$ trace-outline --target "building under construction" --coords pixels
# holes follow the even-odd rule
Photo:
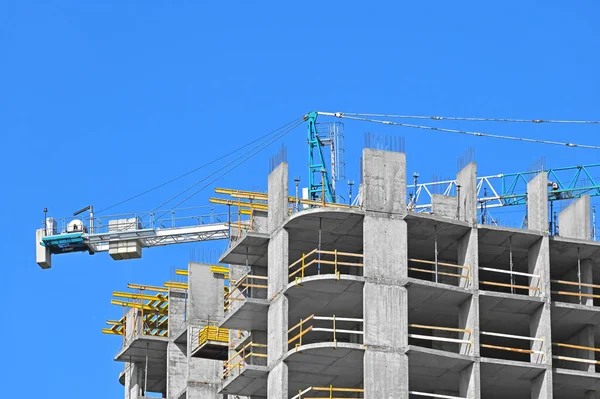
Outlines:
[[[576,195],[549,180],[553,172],[543,171],[525,179],[526,193],[512,195],[502,192],[481,200],[480,191],[487,178],[477,177],[475,162],[466,163],[451,183],[454,189],[431,195],[425,206],[416,201],[423,186],[407,186],[406,160],[404,152],[365,148],[362,155],[360,188],[356,200],[346,206],[332,199],[322,159],[310,161],[310,173],[322,177],[311,180],[303,198],[293,195],[286,161],[273,162],[266,193],[219,189],[215,191],[228,197],[212,201],[237,207],[237,218],[188,226],[143,225],[137,217],[109,221],[101,230],[90,206],[90,225],[73,220],[59,233],[51,218],[37,232],[37,264],[48,269],[52,254],[77,251],[108,252],[113,259],[140,258],[144,247],[216,239],[230,240],[217,265],[192,262],[177,273],[187,280],[156,286],[130,284],[127,292],[113,292],[113,303],[127,309],[122,319],[109,320],[104,332],[122,337],[122,344],[114,358],[124,366],[119,378],[127,399],[158,397],[173,399],[316,399],[400,399],[405,398],[564,399],[600,397],[600,374],[596,373],[600,319],[599,302],[600,274],[595,273],[600,246],[592,237],[589,183]],[[485,206],[495,201],[526,205],[526,228],[511,228],[485,223]],[[548,205],[564,196],[575,200],[555,216]],[[309,152],[321,145],[311,121],[309,113]]]
[[[289,196],[288,166],[281,162],[268,177],[268,194],[229,191],[234,198],[255,198],[247,206],[251,217],[232,232],[228,248],[219,261],[227,267],[196,263],[177,273],[187,275],[187,282],[167,283],[165,287],[131,286],[133,293],[114,293],[118,296],[138,300],[121,320],[113,321],[105,332],[122,335],[123,345],[114,358],[125,365],[120,377],[127,399],[149,397],[153,391],[167,398],[307,398],[535,398],[596,398],[600,389],[596,342],[600,318],[595,291],[600,285],[594,269],[600,245],[590,239],[590,198],[586,194],[559,213],[560,236],[548,235],[548,174],[540,173],[527,184],[527,230],[478,224],[476,164],[470,163],[456,175],[461,196],[432,195],[431,212],[417,213],[407,205],[405,157],[404,153],[364,149],[359,207],[324,203],[310,207]]]

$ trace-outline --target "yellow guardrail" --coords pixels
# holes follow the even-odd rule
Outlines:
[[[426,260],[419,259],[413,258],[409,258],[408,261],[411,262],[429,265],[433,265],[435,268],[435,270],[424,269],[422,268],[408,267],[408,271],[409,270],[417,272],[424,273],[454,277],[462,278],[471,281],[471,270],[470,266],[466,266],[445,262]],[[444,272],[436,270],[440,267],[452,268],[462,270],[467,270],[467,274],[461,274],[448,272]]]
[[[203,344],[208,341],[214,341],[228,343],[229,341],[229,330],[225,328],[220,328],[216,326],[206,326],[201,329],[198,335],[198,342],[199,346]]]
[[[253,289],[268,289],[268,277],[247,274],[241,278],[225,292],[224,299],[224,310],[227,311],[232,308],[234,301],[242,301],[251,294]],[[265,282],[262,284],[259,282]]]
[[[316,332],[325,332],[333,334],[331,342],[337,344],[339,334],[354,335],[362,335],[365,333],[361,330],[357,330],[341,329],[337,327],[339,323],[363,323],[363,319],[353,318],[338,317],[334,315],[331,317],[316,316],[313,314],[305,319],[301,319],[299,323],[292,327],[288,331],[288,338],[292,332],[298,330],[297,334],[288,339],[288,345],[294,345],[296,349],[303,344],[303,336],[311,331]],[[315,326],[315,321],[320,321],[331,322],[331,328],[324,328],[319,326]],[[305,325],[311,321],[310,325]]]
[[[302,254],[302,257],[293,263],[288,267],[289,271],[289,279],[295,278],[297,281],[305,277],[307,268],[317,267],[317,274],[320,274],[320,269],[322,265],[333,266],[333,273],[339,277],[340,275],[339,267],[356,267],[360,268],[364,267],[363,259],[365,255],[356,253],[341,252],[336,250],[331,251],[315,249],[306,254]],[[340,260],[340,258],[344,259],[349,258],[357,258],[361,260],[360,262],[349,262],[344,260]],[[324,259],[324,257],[328,257],[330,259]]]
[[[262,353],[253,351],[257,348],[258,350],[266,352],[267,346],[268,345],[250,342],[245,345],[235,354],[226,361],[224,363],[224,367],[223,378],[227,378],[233,370],[238,370],[238,375],[247,364],[247,359],[258,358],[267,358],[267,353]]]

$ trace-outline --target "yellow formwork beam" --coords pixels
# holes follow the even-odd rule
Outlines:
[[[171,281],[169,281],[164,283],[165,287],[171,288],[182,289],[188,289],[188,284],[186,283]]]
[[[133,293],[121,292],[115,291],[111,294],[115,297],[125,298],[130,299],[145,300],[154,301],[167,302],[169,298],[160,294],[152,295]]]
[[[122,331],[116,331],[111,329],[103,328],[102,331],[102,333],[110,335],[124,335],[124,332]]]
[[[188,276],[189,273],[188,270],[176,269],[175,272],[176,275],[179,275]]]
[[[112,299],[110,304],[116,305],[135,308],[153,312],[166,315],[168,314],[168,307],[166,306],[161,308],[155,307],[148,305],[139,303],[124,301]]]
[[[256,209],[265,211],[269,210],[267,204],[262,203],[246,202],[217,198],[209,198],[209,202],[222,205],[227,205],[247,208],[252,209]]]
[[[219,274],[228,274],[229,272],[229,268],[225,266],[216,265],[212,265],[210,266],[210,270],[212,273]]]
[[[148,285],[142,285],[138,284],[128,283],[127,287],[131,289],[144,290],[159,292],[168,292],[168,289],[163,287],[152,286]]]

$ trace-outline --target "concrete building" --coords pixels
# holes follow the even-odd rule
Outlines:
[[[268,177],[268,211],[254,210],[251,225],[233,239],[220,261],[229,265],[230,287],[224,291],[224,273],[212,271],[210,265],[189,263],[187,289],[171,288],[168,293],[168,336],[150,336],[140,325],[139,309],[131,309],[125,322],[124,346],[115,359],[127,364],[121,376],[126,399],[144,398],[145,392],[157,392],[168,398],[244,399],[357,398],[380,399],[422,398],[547,399],[600,398],[600,382],[595,341],[600,338],[600,314],[594,289],[600,288],[597,267],[600,244],[590,240],[590,197],[582,197],[559,214],[560,236],[548,236],[548,182],[545,172],[530,180],[527,191],[527,230],[477,224],[476,165],[472,162],[457,174],[461,197],[434,196],[430,215],[407,211],[405,154],[365,149],[362,163],[361,206],[290,207],[287,164],[281,163]]]

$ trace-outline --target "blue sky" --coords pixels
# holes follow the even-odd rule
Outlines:
[[[101,209],[178,175],[266,133],[311,110],[516,118],[599,119],[600,81],[598,3],[592,0],[568,4],[562,1],[446,2],[275,2],[59,1],[6,1],[0,1],[0,112],[3,228],[0,243],[3,256],[4,317],[7,322],[0,333],[5,345],[4,395],[53,398],[85,397],[92,398],[120,397],[123,391],[116,378],[123,366],[111,360],[119,348],[119,338],[100,334],[105,319],[119,317],[122,310],[110,305],[111,290],[123,290],[128,282],[159,284],[172,277],[174,267],[185,268],[194,247],[197,254],[218,253],[226,244],[222,242],[145,250],[142,261],[113,262],[108,255],[73,254],[55,258],[52,270],[41,270],[34,262],[34,230],[42,223],[42,208],[48,207],[52,216],[65,216],[90,203]],[[347,175],[358,182],[359,158],[365,132],[405,137],[409,172],[418,171],[424,181],[433,175],[452,177],[456,172],[456,160],[468,147],[474,147],[480,175],[524,171],[540,156],[546,157],[548,166],[566,166],[598,162],[598,151],[518,143],[345,122]],[[600,145],[598,126],[445,123],[441,126]],[[247,189],[265,189],[269,158],[277,149],[270,148],[219,182],[219,186]],[[204,169],[169,186],[112,210],[119,212],[148,211],[212,171]],[[285,138],[292,175],[307,176],[304,125]],[[207,205],[211,190],[206,190],[185,205]]]

